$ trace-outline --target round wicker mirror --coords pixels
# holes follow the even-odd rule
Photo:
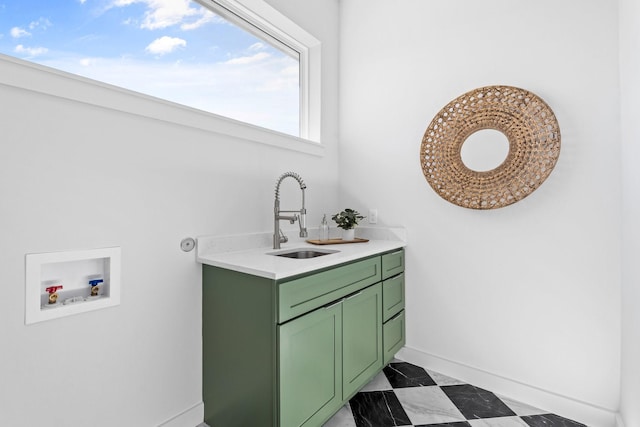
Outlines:
[[[447,201],[463,207],[475,209],[491,209],[507,206],[527,196],[540,186],[549,175],[556,163],[560,152],[560,129],[553,111],[541,98],[526,90],[508,86],[488,86],[471,91],[451,101],[436,115],[426,130],[421,144],[420,159],[424,176],[433,189]],[[503,133],[508,139],[509,149],[505,161],[495,168],[487,171],[475,171],[466,166],[461,157],[462,146],[470,135],[485,129],[492,129]]]

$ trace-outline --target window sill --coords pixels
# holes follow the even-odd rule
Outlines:
[[[178,104],[68,73],[0,54],[0,84],[122,112],[202,130],[219,135],[250,141],[317,156],[324,156],[324,147],[320,143],[289,135]]]

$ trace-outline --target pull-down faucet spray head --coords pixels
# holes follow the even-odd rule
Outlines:
[[[296,173],[292,172],[286,172],[280,176],[277,182],[275,190],[275,195],[276,201],[279,201],[279,194],[281,182],[287,177],[291,177],[297,180],[299,184],[300,188],[303,192],[303,208],[304,206],[304,191],[307,187],[300,175]]]

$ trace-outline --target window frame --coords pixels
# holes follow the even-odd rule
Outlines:
[[[154,119],[200,129],[214,133],[318,156],[324,155],[324,147],[321,143],[321,117],[320,64],[321,42],[263,0],[193,0],[261,38],[266,34],[299,54],[300,80],[300,137],[298,137],[173,102],[35,63],[0,53],[0,84],[14,87]]]

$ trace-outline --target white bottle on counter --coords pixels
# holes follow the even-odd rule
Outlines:
[[[321,241],[325,241],[329,240],[329,226],[326,219],[326,214],[324,214],[321,223],[319,227],[319,240]]]

